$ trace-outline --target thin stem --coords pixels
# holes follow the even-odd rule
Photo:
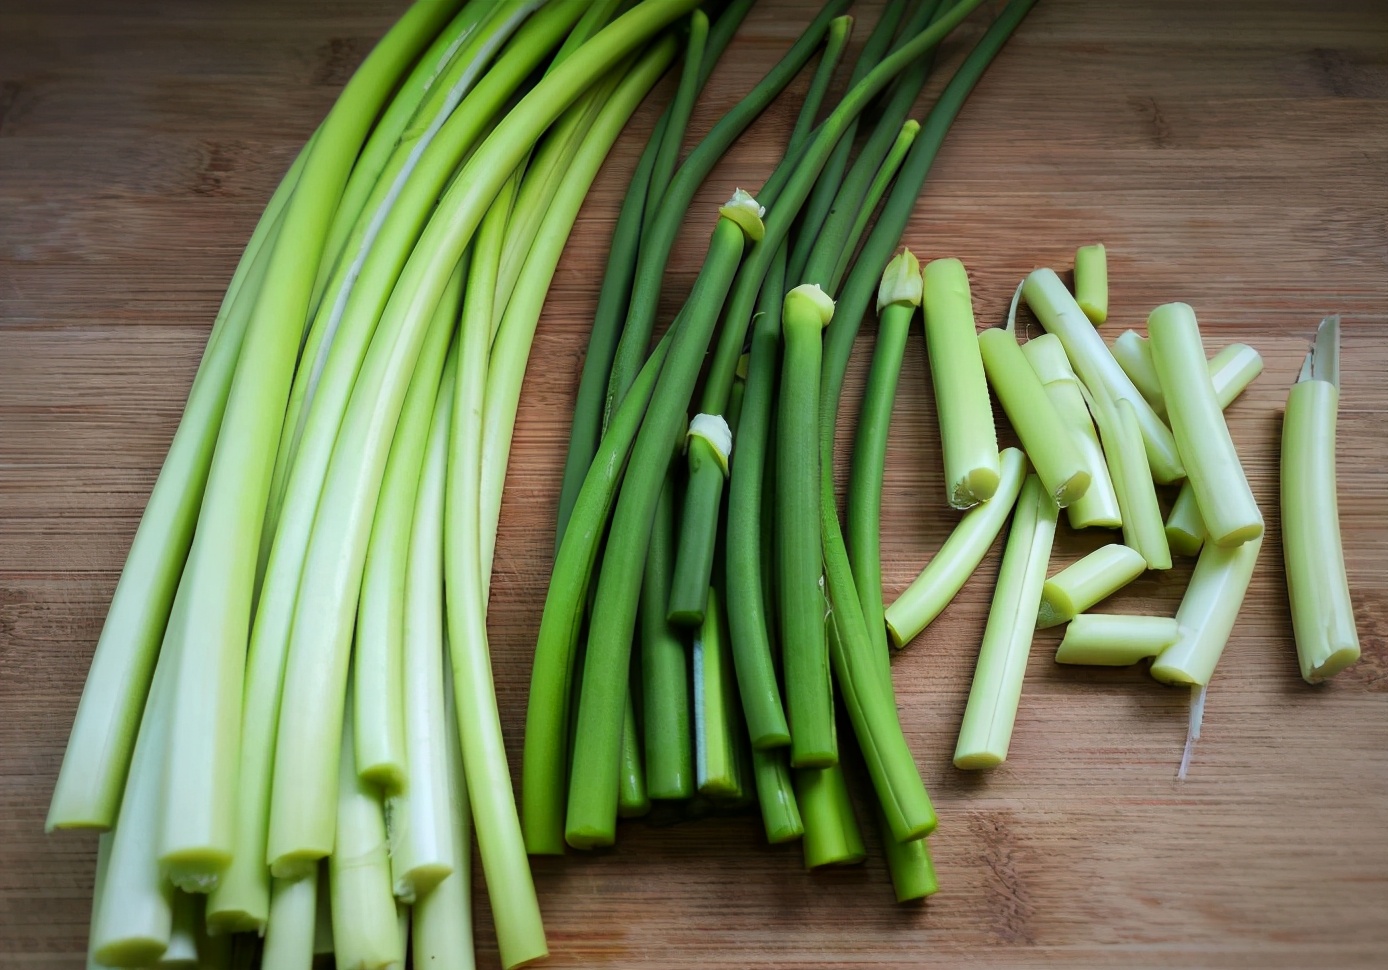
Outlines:
[[[788,753],[785,749],[752,750],[757,798],[768,843],[779,844],[796,840],[804,834],[804,826],[796,798],[792,771],[789,765]]]
[[[674,551],[676,481],[672,465],[665,479],[653,523],[641,593],[640,615],[641,659],[647,787],[652,799],[682,799],[692,796],[694,788],[693,744],[690,720],[690,661],[687,647],[666,620]]]
[[[1001,530],[1019,495],[1028,467],[1025,456],[1019,449],[1007,448],[1000,453],[1001,478],[993,498],[967,512],[935,555],[911,584],[885,611],[885,622],[893,647],[902,648],[923,631],[950,603],[977,568]]]

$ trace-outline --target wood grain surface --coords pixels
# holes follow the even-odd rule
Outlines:
[[[1050,659],[1058,633],[1037,635],[1008,763],[987,775],[954,771],[950,759],[996,570],[996,551],[938,623],[895,660],[901,718],[942,818],[933,845],[943,889],[927,905],[896,907],[876,851],[864,867],[805,874],[797,848],[768,848],[751,816],[668,826],[624,822],[614,851],[536,862],[555,967],[1388,967],[1388,291],[1388,12],[1380,0],[1042,0],[965,107],[920,199],[905,240],[923,258],[954,254],[970,268],[980,323],[999,320],[1019,278],[1036,265],[1067,269],[1076,245],[1102,239],[1110,250],[1111,338],[1161,302],[1184,299],[1196,308],[1210,349],[1240,339],[1263,353],[1267,370],[1228,416],[1270,531],[1245,608],[1212,685],[1189,780],[1174,780],[1186,727],[1187,693],[1158,686],[1141,670],[1061,668]],[[46,805],[103,613],[180,411],[223,287],[270,191],[356,64],[402,9],[402,0],[6,0],[0,7],[0,968],[82,966],[96,837],[41,832]],[[569,413],[616,206],[656,109],[645,105],[599,177],[554,281],[522,399],[497,556],[490,625],[501,711],[515,768],[532,650],[544,590]],[[1282,404],[1318,319],[1344,313],[1344,374],[1338,469],[1344,545],[1365,657],[1332,683],[1311,689],[1297,675],[1283,579],[1275,479]],[[888,455],[883,556],[889,595],[903,588],[950,530],[922,342],[914,338],[905,363]],[[673,308],[697,272],[716,202],[765,178],[789,130],[798,97],[781,99],[711,176],[675,253],[665,301]],[[692,127],[698,135],[746,90],[813,15],[810,0],[762,0],[699,101]],[[1184,562],[1119,594],[1117,608],[1172,613],[1191,567]],[[1055,558],[1066,563],[1109,537],[1061,529]],[[942,66],[953,66],[982,28],[978,14],[944,47]],[[846,398],[856,407],[874,326],[862,334]],[[478,902],[479,962],[497,964],[489,914]],[[876,16],[876,3],[861,3],[859,41]]]

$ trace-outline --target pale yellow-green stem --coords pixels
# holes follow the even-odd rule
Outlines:
[[[1234,546],[1263,535],[1263,519],[1255,501],[1212,386],[1194,312],[1186,303],[1172,303],[1157,308],[1147,318],[1151,349],[1176,442],[1211,542],[1220,546]]]
[[[1180,626],[1174,618],[1147,616],[1084,613],[1076,616],[1070,621],[1055,657],[1057,663],[1112,666],[1127,666],[1156,655],[1177,641]]]
[[[1045,329],[1059,338],[1074,369],[1092,395],[1129,401],[1140,429],[1152,476],[1161,484],[1176,481],[1185,474],[1172,434],[1118,364],[1091,322],[1053,271],[1039,268],[1029,275],[1023,285],[1023,297]]]
[[[1237,546],[1223,547],[1208,543],[1202,551],[1176,616],[1180,631],[1177,641],[1159,654],[1151,669],[1152,676],[1165,683],[1203,686],[1207,684],[1224,649],[1249,585],[1262,543],[1261,536]]]
[[[1182,484],[1166,521],[1164,529],[1171,552],[1182,556],[1194,556],[1198,554],[1206,539],[1206,531],[1198,507],[1193,489],[1187,481]]]
[[[1254,348],[1242,343],[1233,343],[1222,348],[1208,363],[1211,384],[1221,409],[1226,409],[1263,370],[1263,360]],[[1127,330],[1111,346],[1115,358],[1159,416],[1165,421],[1168,417],[1164,397],[1152,358],[1150,342],[1135,331]]]
[[[936,554],[911,584],[884,612],[890,643],[898,649],[911,641],[935,619],[959,592],[982,560],[1003,526],[1016,501],[1028,468],[1026,457],[1020,449],[1008,448],[1000,453],[1001,478],[993,497],[965,514]]]
[[[1302,677],[1309,683],[1321,682],[1357,660],[1361,652],[1349,590],[1340,533],[1335,468],[1335,431],[1339,393],[1339,317],[1330,317],[1321,322],[1315,343],[1298,380],[1289,394],[1284,417],[1280,476],[1284,556],[1295,640]]]
[[[962,769],[994,768],[1006,759],[1021,693],[1023,677],[1035,626],[1059,511],[1036,475],[1028,475],[1022,487],[1004,554],[953,759],[955,766]]]
[[[1134,406],[1130,400],[1113,398],[1101,387],[1087,397],[1103,444],[1121,513],[1124,543],[1141,554],[1152,569],[1170,569],[1171,559],[1153,479]]]
[[[926,344],[939,420],[945,470],[947,500],[952,507],[967,508],[991,498],[998,487],[1000,472],[995,425],[976,331],[967,273],[961,261],[952,258],[930,261],[924,268],[923,313]]]
[[[1022,351],[1033,368],[1080,452],[1084,465],[1090,476],[1090,486],[1080,498],[1064,508],[1070,527],[1077,529],[1092,527],[1118,528],[1122,523],[1121,511],[1101,444],[1077,377],[1070,365],[1059,339],[1052,334],[1042,334],[1022,344]]]
[[[1077,303],[1094,326],[1099,327],[1106,321],[1108,313],[1108,278],[1105,247],[1102,243],[1080,247],[1076,252],[1074,270],[1075,296]]]
[[[1065,623],[1137,578],[1148,568],[1145,558],[1135,550],[1121,544],[1109,544],[1096,550],[1047,579],[1043,588],[1037,628],[1047,628]]]
[[[326,879],[320,886],[318,867],[314,867],[309,875],[297,880],[274,879],[271,892],[268,918],[266,922],[262,963],[264,967],[306,970],[313,966],[314,944],[317,928],[320,890],[325,895],[327,891]]]
[[[1082,498],[1089,488],[1090,474],[1069,427],[1059,414],[1036,373],[1025,357],[1012,332],[1003,328],[991,328],[978,335],[978,342],[988,382],[1018,436],[1034,470],[1049,494],[1062,508]]]

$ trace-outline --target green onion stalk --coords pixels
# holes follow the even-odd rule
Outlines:
[[[556,532],[556,554],[574,504],[598,446],[605,423],[604,403],[607,385],[633,284],[644,227],[647,221],[646,200],[655,187],[652,182],[656,159],[667,139],[667,133],[676,109],[671,107],[655,126],[630,182],[614,230],[580,378],[561,487]],[[710,30],[699,77],[705,83],[754,0],[736,0],[725,9]],[[669,139],[682,141],[684,131],[669,134]]]
[[[1361,654],[1341,543],[1335,475],[1335,427],[1339,398],[1339,316],[1323,319],[1298,379],[1289,393],[1283,423],[1280,479],[1284,559],[1297,653],[1303,679],[1312,684],[1323,681],[1356,661]]]
[[[1179,623],[1172,617],[1162,617],[1082,613],[1070,619],[1055,657],[1056,663],[1114,666],[1127,666],[1157,655],[1175,643],[1180,634]]]
[[[857,327],[879,280],[880,267],[885,266],[897,245],[926,176],[948,128],[980,76],[1031,7],[1031,0],[1013,0],[992,24],[946,86],[902,164],[892,190],[837,300],[835,319],[826,333],[820,393],[821,498],[820,510],[826,572],[837,634],[829,640],[836,678],[893,837],[902,843],[927,834],[935,827],[935,816],[904,738],[883,672],[882,660],[872,648],[858,605],[856,588],[838,518],[832,473],[834,432],[842,384]],[[957,7],[934,25],[944,24],[961,7]]]
[[[782,317],[784,351],[778,409],[778,439],[776,443],[776,531],[778,550],[777,570],[786,704],[791,740],[791,766],[799,768],[827,768],[837,763],[838,757],[825,620],[824,585],[820,549],[819,520],[816,514],[819,452],[815,446],[817,419],[815,403],[819,378],[823,331],[834,313],[833,301],[816,285],[804,284],[792,289],[785,298]]]
[[[674,554],[673,543],[676,509],[676,480],[672,461],[657,507],[642,585],[640,611],[640,663],[642,679],[644,745],[647,788],[649,797],[668,800],[689,798],[694,793],[695,779],[690,703],[690,658],[687,646],[666,619]]]
[[[670,595],[669,620],[681,626],[697,626],[702,623],[706,597],[713,571],[724,486],[728,476],[734,425],[725,414],[733,386],[732,376],[711,372],[701,399],[700,411],[691,421],[686,450],[688,473],[680,520],[677,554]],[[823,52],[789,140],[786,156],[791,159],[805,140],[845,47],[853,20],[845,16],[831,21]],[[733,321],[748,315],[760,292],[762,279],[750,267],[734,288],[726,318]],[[758,200],[767,205],[775,205],[777,192],[764,189]]]
[[[1172,431],[1210,541],[1219,546],[1234,546],[1262,536],[1263,520],[1239,460],[1212,385],[1194,312],[1186,303],[1172,303],[1154,309],[1148,319],[1152,354],[1166,403]]]
[[[443,531],[447,461],[458,356],[456,341],[450,349],[444,372],[435,389],[424,455],[406,536],[407,558],[401,598],[401,717],[408,787],[386,799],[394,895],[411,904],[459,869],[457,850],[452,838],[453,815],[448,777],[449,739],[457,734],[446,714],[443,573]]]
[[[165,634],[165,646],[178,656],[158,852],[160,863],[177,887],[203,892],[211,890],[232,860],[236,836],[235,812],[244,679],[259,536],[269,494],[273,458],[265,443],[279,437],[312,286],[328,227],[355,158],[374,119],[406,69],[456,8],[451,4],[416,4],[366,59],[325,121],[286,212],[277,249],[286,249],[286,259],[274,261],[258,296],[237,363],[194,535]]]
[[[764,514],[764,499],[768,486],[767,459],[780,353],[781,317],[787,255],[783,244],[762,288],[753,332],[741,413],[737,424],[738,458],[731,468],[725,546],[725,567],[730,635],[740,697],[754,753],[787,746],[790,738],[772,651],[771,621],[775,603],[765,594],[772,555],[766,555],[762,545],[773,516]],[[784,793],[779,758],[758,758],[758,778]],[[794,826],[781,819],[768,822],[768,831],[784,832],[800,825],[797,811]]]
[[[922,284],[919,262],[907,248],[886,265],[877,294],[878,331],[855,439],[850,470],[846,538],[851,566],[869,635],[884,658],[888,654],[882,590],[880,547],[881,499],[888,434],[903,355],[911,324],[921,300]]]
[[[313,137],[297,158],[271,198],[237,266],[214,324],[177,430],[138,527],[96,647],[50,805],[45,829],[82,828],[108,829],[114,824],[136,738],[136,731],[154,671],[165,626],[192,535],[230,385],[255,298],[264,281],[289,202],[317,136]]]
[[[460,160],[548,50],[561,41],[577,13],[554,4],[527,21],[494,64],[431,141],[390,210],[346,302],[321,377],[317,380],[290,478],[251,633],[241,756],[237,849],[227,878],[233,885],[218,890],[209,909],[209,919],[223,920],[228,928],[252,928],[262,920],[268,892],[268,876],[255,860],[265,857],[275,739],[287,653],[316,510],[321,499],[339,429],[383,307],[430,211]],[[457,316],[457,298],[441,301],[430,313]],[[324,735],[318,742],[333,747],[336,742]]]
[[[741,190],[720,211],[703,269],[687,302],[685,316],[673,332],[670,348],[636,439],[615,510],[593,607],[579,703],[565,834],[568,844],[583,848],[611,844],[615,836],[621,734],[633,634],[650,529],[668,465],[670,443],[679,432],[704,353],[742,255],[747,235],[761,234],[760,206]]]
[[[405,387],[415,366],[428,320],[456,263],[503,184],[540,135],[582,92],[692,6],[681,2],[638,5],[604,29],[548,74],[513,108],[473,154],[444,196],[402,271],[352,391],[319,506],[318,521],[333,524],[313,530],[295,614],[285,675],[286,718],[280,718],[267,857],[278,874],[292,874],[323,856],[332,845],[333,823],[324,786],[335,779],[337,763],[326,749],[323,726],[341,709],[352,616],[365,546],[365,522],[378,496],[386,446],[397,422]],[[495,878],[491,897],[507,915],[500,928],[503,961],[509,965],[545,952],[512,807],[508,785],[484,784],[506,776],[498,731],[489,726],[494,708],[489,673],[478,664],[473,645],[459,646],[464,637],[452,637],[462,736],[469,773],[479,775],[472,789],[488,795],[475,806],[483,852],[522,857],[518,865],[507,865],[507,884]],[[489,336],[491,315],[488,311],[483,337]],[[468,293],[484,291],[473,280]]]
[[[532,854],[562,854],[564,843],[564,807],[570,751],[569,739],[570,699],[590,580],[625,466],[671,343],[667,334],[649,358],[605,433],[578,496],[556,560],[537,635],[524,737],[521,816],[526,850]]]

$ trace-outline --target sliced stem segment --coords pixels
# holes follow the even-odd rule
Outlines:
[[[988,381],[1019,438],[1035,472],[1057,505],[1062,508],[1082,498],[1089,488],[1090,474],[1071,433],[1018,344],[1014,334],[1008,330],[994,327],[979,334],[978,342]]]
[[[1233,546],[1262,536],[1263,521],[1209,379],[1207,365],[1194,312],[1186,303],[1173,303],[1156,308],[1148,318],[1151,347],[1177,446],[1192,486],[1211,542],[1220,546]]]
[[[1059,511],[1036,475],[1028,475],[1023,485],[1003,559],[954,756],[954,766],[963,769],[991,768],[1005,762],[1022,689],[1022,685]]]
[[[976,330],[967,274],[961,261],[948,258],[931,261],[924,269],[924,331],[939,422],[945,471],[946,497],[952,508],[967,508],[990,499],[997,490],[1001,472],[991,402]]]
[[[1109,544],[1098,549],[1072,564],[1045,581],[1038,619],[1038,628],[1047,628],[1067,622],[1134,580],[1147,569],[1146,560],[1135,550],[1120,544]]]
[[[1171,433],[1116,361],[1093,325],[1055,273],[1049,269],[1038,269],[1029,274],[1023,285],[1023,297],[1045,329],[1059,338],[1073,367],[1091,393],[1097,395],[1101,389],[1109,397],[1130,402],[1139,426],[1152,474],[1159,483],[1178,481],[1185,473]]]
[[[1176,642],[1179,636],[1179,624],[1175,618],[1163,617],[1084,613],[1074,616],[1070,621],[1055,657],[1056,663],[1113,666],[1127,666],[1157,655]]]
[[[1335,429],[1339,396],[1339,317],[1323,319],[1301,375],[1289,394],[1284,417],[1280,471],[1283,542],[1294,634],[1302,677],[1309,683],[1320,682],[1355,662],[1361,654],[1341,544],[1335,470]]]
[[[964,515],[936,554],[911,584],[885,611],[885,622],[892,646],[903,648],[931,623],[955,597],[979,565],[999,533],[1017,501],[1028,467],[1025,454],[1020,449],[1006,448],[1000,454],[1001,474],[998,487],[992,499],[971,509]]]
[[[1075,291],[1076,301],[1087,317],[1095,327],[1101,326],[1108,317],[1108,278],[1105,246],[1100,243],[1081,247],[1076,252],[1074,269]]]
[[[819,457],[817,427],[817,403],[823,330],[833,316],[833,302],[817,285],[805,284],[792,289],[785,298],[782,321],[785,348],[778,415],[777,468],[777,530],[780,621],[787,706],[791,738],[791,764],[795,767],[827,767],[838,762],[825,616],[826,609],[818,510]]]
[[[804,826],[796,798],[792,771],[789,765],[788,752],[784,748],[765,750],[753,749],[752,753],[757,797],[768,842],[772,844],[780,844],[796,840],[804,834]]]
[[[833,865],[853,865],[865,860],[866,854],[842,767],[835,765],[827,768],[800,769],[794,772],[794,788],[803,821],[803,853],[806,870]]]
[[[1237,546],[1221,547],[1208,542],[1201,553],[1176,616],[1180,631],[1177,641],[1158,655],[1151,669],[1152,676],[1165,683],[1203,686],[1207,685],[1227,642],[1247,590],[1263,542],[1261,536]]]
[[[903,355],[912,320],[921,301],[922,283],[918,259],[907,248],[888,264],[879,287],[877,306],[879,321],[877,337],[854,444],[849,483],[847,534],[849,557],[869,637],[883,657],[887,651],[881,576],[880,530],[881,524],[881,501],[888,434]]]
[[[1085,468],[1090,474],[1090,484],[1083,496],[1065,509],[1069,524],[1076,529],[1098,526],[1114,528],[1122,524],[1121,511],[1101,444],[1077,377],[1074,373],[1059,341],[1053,334],[1043,334],[1024,343],[1022,349],[1079,451]]]

